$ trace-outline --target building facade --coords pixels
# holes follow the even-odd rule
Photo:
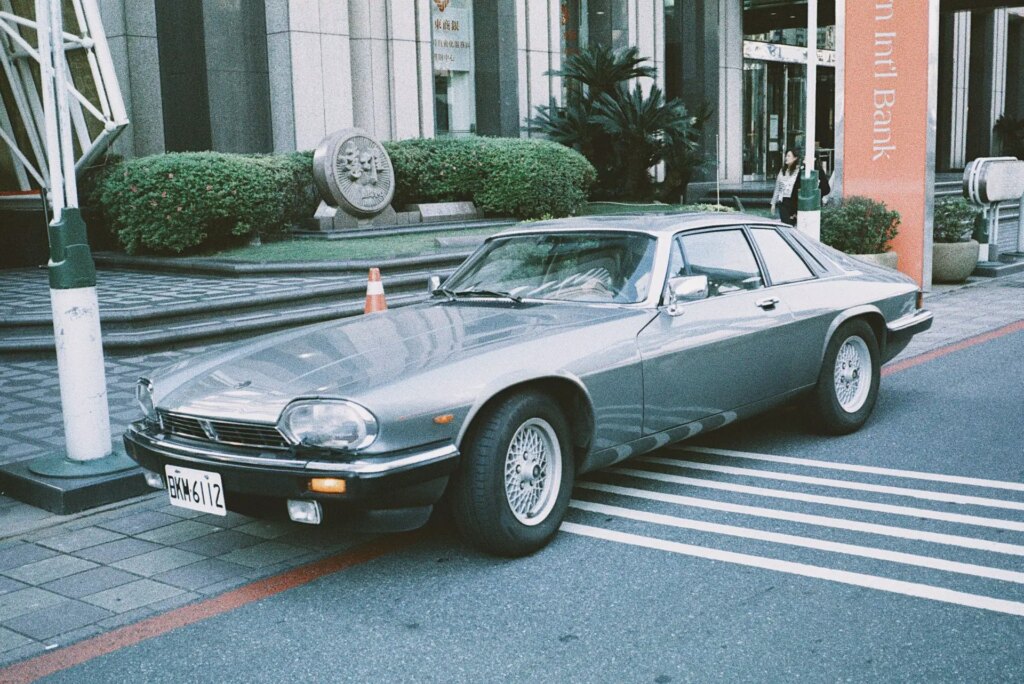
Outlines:
[[[805,148],[804,128],[807,0],[98,0],[105,29],[131,123],[112,150],[125,158],[174,151],[271,152],[313,148],[333,130],[357,125],[382,139],[467,135],[530,136],[537,106],[563,102],[566,88],[557,72],[565,59],[586,45],[633,46],[657,68],[657,84],[694,110],[706,102],[714,112],[705,127],[704,146],[712,161],[705,174],[731,183],[774,177],[786,148]],[[1001,115],[1024,120],[1024,8],[1001,0],[941,0],[935,167],[940,171],[960,169],[971,158],[1000,152],[1000,142],[992,128]],[[843,15],[836,12],[837,0],[819,0],[817,149],[825,168],[834,168],[841,78]],[[0,191],[15,188],[14,158],[0,151]]]

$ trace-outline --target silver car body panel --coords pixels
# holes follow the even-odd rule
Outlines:
[[[842,322],[856,316],[881,316],[888,325],[914,313],[917,287],[908,277],[840,254],[776,222],[737,213],[645,217],[597,217],[535,223],[494,236],[559,231],[626,231],[646,233],[658,238],[648,296],[637,304],[599,304],[564,302],[513,303],[503,299],[445,300],[441,298],[376,314],[327,322],[278,333],[188,359],[151,376],[156,407],[192,416],[274,425],[289,402],[303,398],[338,398],[356,402],[375,415],[380,431],[376,441],[356,456],[368,460],[444,443],[459,449],[470,425],[492,398],[514,386],[532,382],[563,382],[581,392],[592,413],[593,427],[581,472],[727,423],[806,389],[815,383],[828,339]],[[680,232],[716,227],[753,225],[777,228],[813,260],[814,279],[682,304],[680,316],[668,316],[660,306],[672,241]],[[772,312],[756,306],[756,299],[772,296],[780,301]],[[451,421],[434,421],[451,413]]]

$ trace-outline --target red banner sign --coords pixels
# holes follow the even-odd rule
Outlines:
[[[901,225],[893,247],[899,256],[899,269],[923,285],[930,282],[930,255],[929,216],[934,177],[934,148],[935,74],[929,71],[929,60],[936,37],[938,0],[847,0],[845,16],[845,43],[843,180],[845,196],[862,195],[884,202],[901,214]]]

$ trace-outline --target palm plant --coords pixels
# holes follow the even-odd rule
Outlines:
[[[654,186],[649,169],[670,157],[682,159],[682,150],[696,152],[699,123],[678,99],[666,100],[662,91],[654,85],[647,94],[638,83],[631,90],[627,82],[640,78],[654,78],[657,72],[639,56],[637,47],[616,51],[598,45],[566,59],[563,69],[551,73],[566,78],[568,94],[564,106],[541,106],[531,123],[552,140],[575,149],[588,158],[599,172],[595,194],[606,199],[650,199]]]

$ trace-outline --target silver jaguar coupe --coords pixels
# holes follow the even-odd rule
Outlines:
[[[493,236],[442,285],[432,278],[430,300],[412,306],[280,332],[193,358],[139,380],[136,396],[144,415],[123,436],[129,454],[142,466],[150,485],[167,489],[171,504],[222,515],[229,509],[286,510],[293,521],[318,524],[329,514],[344,516],[365,530],[409,529],[422,525],[443,497],[467,542],[490,553],[517,557],[543,547],[559,529],[577,476],[794,400],[804,401],[821,432],[838,435],[859,429],[869,418],[878,394],[881,366],[932,324],[915,283],[901,274],[850,258],[774,221],[741,214],[584,218],[530,224]]]

